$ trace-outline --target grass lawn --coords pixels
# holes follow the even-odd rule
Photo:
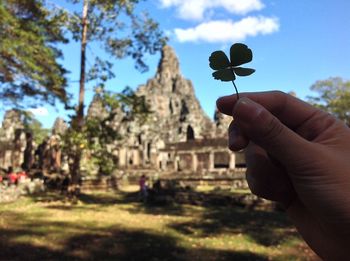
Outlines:
[[[239,207],[226,207],[179,205],[163,207],[148,206],[138,201],[136,192],[129,189],[119,193],[95,192],[81,195],[79,202],[73,205],[63,200],[60,196],[52,194],[23,198],[13,203],[1,204],[0,209],[0,260],[313,260],[314,256],[310,250],[305,245],[283,213],[249,210]]]

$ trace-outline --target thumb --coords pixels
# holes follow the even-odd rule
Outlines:
[[[235,105],[233,111],[233,117],[241,131],[244,133],[247,138],[263,148],[270,154],[282,163],[288,164],[294,161],[298,161],[305,157],[305,152],[310,146],[309,142],[283,124],[280,120],[259,104],[243,96]]]

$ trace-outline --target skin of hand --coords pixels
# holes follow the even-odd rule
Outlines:
[[[322,258],[326,260],[347,260],[350,252],[350,128],[342,122],[329,114],[310,105],[290,95],[278,91],[254,93],[241,93],[238,101],[235,95],[218,98],[217,105],[220,112],[234,117],[229,129],[229,148],[234,151],[245,149],[247,168],[246,178],[253,194],[281,203],[286,207],[286,211],[309,246]]]

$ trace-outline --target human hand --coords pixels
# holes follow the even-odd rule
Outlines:
[[[231,150],[238,150],[246,148],[247,173],[247,179],[249,186],[253,193],[259,196],[279,202],[288,207],[287,213],[292,219],[300,232],[308,243],[322,258],[334,260],[343,259],[350,251],[345,247],[350,245],[350,130],[346,125],[329,114],[318,109],[294,97],[281,92],[264,92],[260,93],[241,93],[239,101],[234,95],[221,98],[217,101],[217,107],[223,113],[233,116],[234,120],[229,127],[229,146]]]

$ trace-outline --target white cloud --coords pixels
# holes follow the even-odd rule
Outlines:
[[[272,18],[260,16],[258,17],[251,17],[251,16],[242,19],[236,22],[229,20],[219,20],[206,22],[202,23],[195,27],[186,29],[182,29],[178,28],[174,29],[174,32],[178,41],[181,42],[198,42],[221,43],[233,42],[237,41],[241,41],[245,39],[250,36],[255,36],[259,34],[265,35],[273,33],[279,30],[279,22],[277,18]]]
[[[231,13],[234,14],[244,15],[252,11],[261,10],[264,6],[261,0],[160,0],[161,6],[165,8],[175,7],[179,16],[180,17],[187,20],[202,20],[206,11],[209,11],[215,8],[222,8]]]
[[[48,116],[49,114],[48,110],[44,107],[41,107],[37,108],[30,109],[28,110],[36,116]]]

